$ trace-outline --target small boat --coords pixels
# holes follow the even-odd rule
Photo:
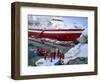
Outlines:
[[[61,41],[73,41],[80,37],[81,34],[84,29],[49,29],[51,30],[47,29],[46,30],[40,29],[28,29],[28,36],[31,37],[45,38],[54,39]]]

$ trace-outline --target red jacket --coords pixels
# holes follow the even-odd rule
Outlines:
[[[64,53],[61,53],[60,56],[61,59],[64,59]]]
[[[49,56],[52,57],[53,57],[57,54],[56,53],[55,51],[51,52],[50,52]]]
[[[41,47],[40,49],[39,47],[39,51],[42,53],[45,53],[46,52],[45,48]]]

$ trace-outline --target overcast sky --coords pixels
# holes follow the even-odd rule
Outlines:
[[[36,20],[37,20],[37,18],[41,19],[42,20],[49,20],[53,18],[58,18],[64,21],[64,25],[67,26],[74,26],[74,25],[86,27],[88,26],[88,17],[76,17],[72,16],[74,17],[68,16],[39,16],[29,15],[28,18],[29,21]]]

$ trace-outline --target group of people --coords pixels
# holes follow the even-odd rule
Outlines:
[[[44,47],[40,47],[39,49],[38,47],[38,54],[39,56],[43,56],[45,61],[46,60],[48,59],[46,58],[50,58],[50,61],[53,62],[53,59],[54,61],[57,57],[58,58],[60,63],[61,62],[64,60],[64,54],[60,49],[56,48],[56,49],[51,51],[47,53],[46,49]]]

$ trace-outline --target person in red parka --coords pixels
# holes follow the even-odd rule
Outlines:
[[[39,50],[39,51],[42,55],[45,51],[45,48],[44,47],[40,47]]]
[[[46,61],[47,54],[45,48],[41,47],[40,46],[39,51]]]
[[[45,61],[47,57],[47,53],[45,51],[43,54],[44,56]]]
[[[55,60],[56,55],[56,51],[51,52],[53,53],[53,59]]]
[[[61,63],[63,63],[64,57],[64,53],[61,53],[60,55],[60,59]]]
[[[55,59],[56,53],[57,52],[53,51],[52,52],[51,51],[49,55],[51,59],[51,63],[53,58],[54,59]]]
[[[60,59],[64,59],[64,53],[61,53],[60,55]]]

